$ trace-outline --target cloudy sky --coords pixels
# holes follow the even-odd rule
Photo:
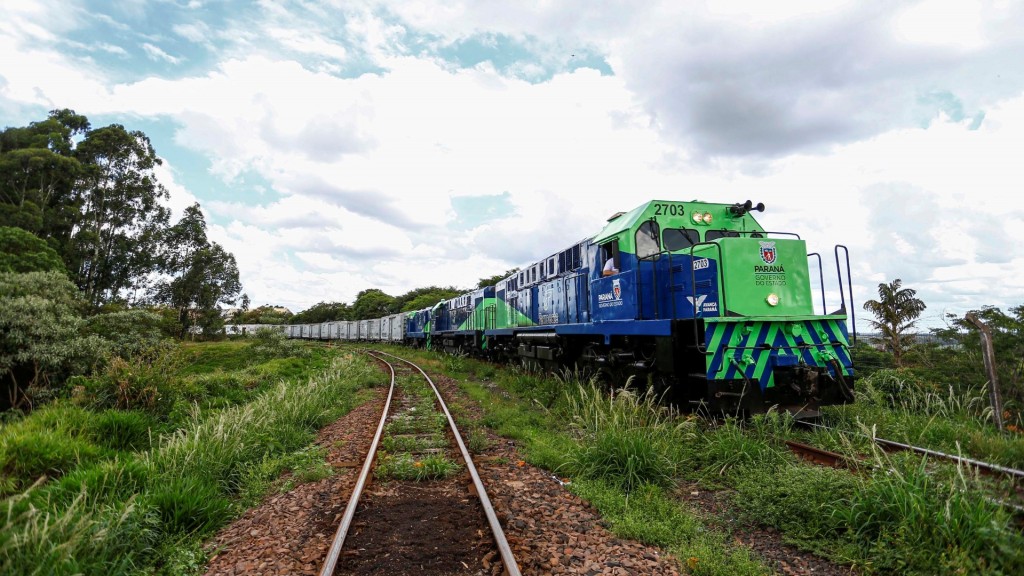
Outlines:
[[[211,237],[235,254],[252,304],[282,304],[297,312],[319,301],[351,301],[362,288],[378,287],[394,295],[425,285],[473,286],[479,278],[531,262],[598,231],[607,217],[651,199],[765,202],[760,221],[767,229],[797,231],[813,248],[831,256],[834,244],[849,246],[857,305],[875,295],[878,283],[900,278],[928,304],[923,326],[940,326],[943,315],[991,304],[1006,308],[1024,301],[1024,40],[1024,2],[1007,0],[923,2],[559,1],[420,0],[400,1],[4,0],[0,31],[0,126],[23,126],[55,108],[72,108],[98,126],[116,122],[147,133],[164,162],[159,174],[176,212],[198,200],[207,216]]]

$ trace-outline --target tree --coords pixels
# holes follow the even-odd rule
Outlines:
[[[159,203],[170,195],[156,180],[153,169],[161,163],[148,138],[141,131],[128,131],[123,126],[116,124],[87,132],[74,152],[84,169],[78,185],[80,213],[72,234],[69,253],[66,260],[87,300],[94,307],[124,296],[126,291],[145,289],[145,279],[159,267],[155,257],[160,238],[168,223],[170,210]]]
[[[901,368],[903,354],[913,341],[913,334],[908,333],[927,306],[920,299],[916,298],[916,291],[908,288],[901,288],[902,282],[899,278],[888,284],[882,283],[878,285],[879,299],[866,301],[863,308],[873,314],[878,319],[869,321],[873,327],[881,332],[883,347],[892,354],[895,365]]]
[[[360,320],[377,318],[397,312],[395,308],[396,298],[389,295],[378,289],[374,288],[364,290],[358,293],[355,301],[353,305],[353,320]]]
[[[934,370],[928,375],[938,381],[961,390],[985,385],[989,378],[985,371],[982,356],[980,336],[976,327],[960,315],[946,314],[947,327],[932,330],[939,343],[932,352]],[[969,311],[990,327],[1000,387],[1009,405],[1024,406],[1024,349],[1024,304],[1009,308],[1009,315],[996,306],[984,306],[980,309]]]
[[[50,271],[65,272],[64,264],[56,251],[35,235],[25,230],[18,228],[0,226],[0,272],[17,272],[21,273],[37,271]]]
[[[70,110],[53,110],[47,120],[32,123],[26,127],[4,129],[0,134],[0,225],[19,227],[37,234],[64,257],[73,228],[77,220],[79,206],[75,188],[82,173],[82,165],[74,155],[73,139],[89,130],[88,120]]]
[[[78,290],[62,272],[0,273],[0,388],[6,392],[0,400],[0,406],[22,406],[71,375],[88,372],[101,361],[108,348],[103,339],[95,335],[83,336],[82,302]]]
[[[511,276],[519,272],[519,268],[517,267],[494,276],[480,279],[477,286],[478,288],[482,288],[490,286],[495,286],[498,282]]]
[[[270,305],[266,305],[241,312],[234,321],[239,324],[273,324],[304,323],[293,319],[297,316],[291,313],[287,308]]]
[[[159,257],[161,270],[167,277],[157,283],[151,294],[152,300],[173,307],[177,312],[180,329],[179,337],[200,329],[205,333],[214,333],[224,324],[218,305],[234,303],[242,290],[235,258],[218,244],[208,240],[206,233],[206,223],[198,203],[187,208],[180,221],[168,229],[164,237],[164,251]]]
[[[445,287],[430,286],[412,290],[397,298],[395,304],[396,309],[403,312],[408,311],[419,310],[431,306],[439,301],[449,299],[453,297],[466,292],[466,290],[451,286]]]
[[[332,302],[320,302],[296,314],[292,317],[291,322],[296,323],[319,323],[331,321],[348,320],[353,316],[352,307],[346,303]]]

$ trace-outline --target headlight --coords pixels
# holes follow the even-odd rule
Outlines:
[[[695,211],[694,211],[691,216],[694,223],[699,225],[702,221],[702,213]]]
[[[712,223],[713,217],[712,215],[709,211],[708,213],[704,213],[702,219],[703,223],[706,224],[710,225]]]
[[[779,295],[772,293],[766,297],[766,301],[769,305],[773,307],[778,305],[780,300]]]

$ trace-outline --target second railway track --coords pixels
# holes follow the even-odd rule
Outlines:
[[[391,388],[374,439],[321,571],[321,576],[336,574],[421,574],[470,575],[503,574],[518,576],[520,572],[468,450],[443,399],[429,376],[415,364],[384,352],[368,352],[388,367],[391,375]],[[465,481],[467,475],[473,481],[470,486]]]

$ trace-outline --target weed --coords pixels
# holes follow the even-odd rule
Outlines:
[[[382,478],[388,478],[402,480],[414,480],[418,481],[448,478],[461,470],[461,465],[448,459],[442,455],[431,455],[418,459],[407,453],[398,454],[382,454],[378,461],[375,474]]]
[[[840,523],[850,528],[851,537],[866,558],[870,558],[875,566],[925,574],[940,573],[974,573],[983,572],[1022,573],[1024,569],[1024,537],[1012,527],[1008,513],[987,500],[969,486],[969,471],[962,469],[945,485],[926,469],[926,459],[907,458],[899,461],[878,453],[876,457],[879,472],[859,482],[854,493],[843,506],[837,506],[834,513]]]
[[[679,422],[671,412],[659,406],[652,392],[639,394],[626,390],[620,391],[614,396],[607,395],[597,387],[580,385],[568,402],[572,423],[578,442],[569,459],[568,469],[575,474],[593,478],[602,478],[628,492],[645,484],[667,485],[675,473],[674,450],[680,442],[692,437],[692,433],[685,431],[687,424]]]

